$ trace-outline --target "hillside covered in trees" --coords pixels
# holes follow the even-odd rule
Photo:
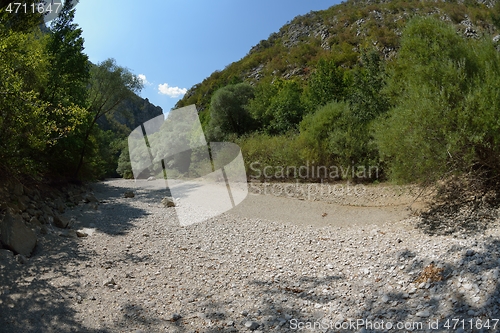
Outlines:
[[[208,141],[233,141],[241,146],[250,178],[333,180],[349,178],[361,181],[390,179],[404,182],[431,181],[452,175],[473,174],[495,181],[500,170],[499,131],[500,62],[498,53],[500,37],[500,3],[484,1],[461,1],[348,1],[324,10],[297,17],[251,49],[245,57],[216,72],[190,89],[175,107],[196,104]],[[40,30],[41,18],[34,14],[19,16],[3,13],[0,17],[0,86],[0,168],[10,174],[24,174],[36,178],[47,176],[82,179],[95,179],[114,175],[131,176],[126,139],[131,129],[162,112],[136,95],[143,85],[136,76],[110,59],[98,64],[91,64],[84,52],[81,30],[73,21],[73,11],[68,7],[46,32]],[[304,178],[293,167],[305,166],[313,171],[321,166],[322,173],[308,172]],[[193,163],[193,169],[177,171],[190,177],[202,176]]]
[[[28,177],[37,180],[47,179],[92,180],[118,175],[116,171],[118,158],[122,150],[126,149],[125,139],[132,129],[149,119],[162,114],[162,110],[136,95],[142,88],[142,82],[126,68],[117,65],[112,58],[97,64],[90,63],[85,53],[81,29],[73,22],[74,10],[68,1],[60,15],[46,27],[40,14],[15,14],[0,10],[0,170],[3,175]]]
[[[495,1],[354,1],[350,0],[330,8],[297,17],[251,49],[245,57],[227,66],[191,88],[176,107],[197,104],[208,141],[232,141],[241,145],[249,177],[281,179],[302,178],[286,166],[331,166],[352,171],[343,174],[308,174],[311,180],[349,178],[360,180],[390,179],[405,182],[423,181],[430,182],[454,175],[475,174],[491,181],[498,179],[500,168],[500,60],[499,53],[500,3]],[[267,165],[267,175],[261,173]],[[372,168],[378,172],[365,173]]]

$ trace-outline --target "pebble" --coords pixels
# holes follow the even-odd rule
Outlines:
[[[257,322],[253,321],[246,321],[244,325],[247,328],[251,330],[255,330],[261,325]]]
[[[428,310],[422,310],[424,311],[420,311],[415,314],[418,317],[424,318],[429,317],[430,314]]]

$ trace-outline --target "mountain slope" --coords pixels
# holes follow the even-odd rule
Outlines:
[[[417,15],[432,16],[454,24],[459,32],[470,38],[478,38],[485,34],[493,36],[495,40],[499,40],[500,12],[499,2],[492,0],[487,1],[473,0],[456,2],[450,1],[362,1],[350,0],[325,10],[313,12],[297,17],[264,40],[250,49],[249,53],[241,60],[231,63],[223,71],[216,71],[202,82],[190,88],[182,100],[177,103],[176,107],[196,104],[203,118],[207,119],[211,96],[217,89],[232,83],[247,82],[254,84],[264,80],[271,80],[280,77],[286,80],[292,78],[306,80],[315,69],[319,59],[331,59],[343,67],[350,68],[357,63],[361,49],[376,49],[386,60],[390,60],[397,53],[401,33],[409,19]]]

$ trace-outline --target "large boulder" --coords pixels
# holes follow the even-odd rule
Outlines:
[[[54,214],[53,219],[53,223],[56,227],[64,229],[67,228],[70,224],[70,220],[67,218],[58,214]]]
[[[0,238],[5,247],[15,252],[26,256],[30,256],[37,242],[37,238],[34,231],[27,227],[20,216],[13,216],[7,212],[1,223],[0,230],[1,231]]]

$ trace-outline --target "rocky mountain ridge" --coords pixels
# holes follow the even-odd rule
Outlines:
[[[113,113],[111,117],[101,117],[98,122],[102,129],[108,130],[113,128],[113,123],[117,122],[118,124],[125,125],[127,129],[131,131],[145,122],[162,114],[164,114],[162,108],[151,103],[148,98],[143,98],[135,94],[133,97],[125,100],[121,103]]]
[[[176,108],[191,104],[197,104],[199,111],[208,110],[211,95],[219,88],[231,83],[245,81],[255,85],[262,80],[277,78],[306,80],[314,70],[320,58],[334,59],[341,66],[349,68],[356,64],[363,49],[374,49],[381,53],[386,60],[393,58],[397,53],[402,32],[408,20],[417,15],[434,16],[444,21],[454,24],[458,32],[469,38],[480,38],[485,35],[491,36],[497,43],[500,39],[500,6],[496,0],[458,1],[384,1],[350,0],[321,11],[314,11],[297,17],[267,38],[251,48],[248,54],[240,60],[229,64],[223,71],[216,71],[209,77],[189,89],[184,98],[177,103]]]

